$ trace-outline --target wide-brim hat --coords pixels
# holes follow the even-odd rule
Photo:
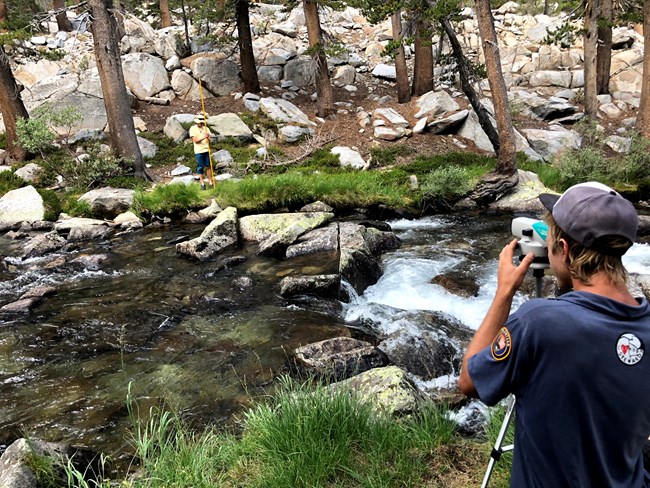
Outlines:
[[[542,194],[538,197],[546,209],[550,211],[556,223],[567,235],[580,244],[588,248],[597,250],[606,254],[617,254],[603,245],[602,237],[616,236],[627,239],[631,248],[635,240],[638,227],[638,216],[632,203],[610,187],[598,182],[588,182],[575,185],[566,190],[562,195],[552,194]]]
[[[203,114],[198,114],[200,115],[196,115],[196,116],[194,119],[194,123],[205,123],[205,118]]]

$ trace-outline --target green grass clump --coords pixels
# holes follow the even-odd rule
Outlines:
[[[370,149],[370,153],[372,157],[372,160],[375,165],[382,166],[390,165],[395,163],[398,157],[403,157],[411,155],[414,150],[403,144],[394,144],[396,145],[376,146]]]
[[[167,215],[173,215],[180,214],[192,209],[198,208],[207,203],[208,193],[204,192],[202,194],[199,185],[172,184],[170,185],[157,186],[153,191],[136,191],[134,202],[132,208],[135,212],[140,214]]]
[[[80,193],[68,192],[63,197],[61,203],[62,211],[73,217],[79,217],[92,218],[93,216],[92,206],[86,201],[79,201]]]
[[[57,220],[59,215],[62,211],[63,207],[62,203],[57,194],[57,193],[52,190],[44,189],[38,189],[37,191],[42,197],[45,210],[44,220],[53,222]]]
[[[1,196],[12,190],[27,186],[28,183],[20,177],[15,175],[12,171],[2,171],[0,174],[0,196]]]
[[[418,156],[415,160],[400,167],[405,173],[414,174],[419,177],[425,176],[432,171],[442,167],[455,166],[468,169],[473,174],[483,174],[496,168],[496,159],[491,156],[480,155],[469,153],[453,153],[440,154],[431,156]]]
[[[218,185],[218,201],[222,207],[233,206],[245,212],[262,212],[284,207],[294,209],[317,200],[321,200],[336,208],[347,208],[353,206],[368,206],[378,204],[384,204],[398,206],[409,206],[413,204],[413,196],[406,185],[399,186],[392,184],[382,173],[372,172],[360,172],[314,173],[305,174],[297,170],[274,176],[260,176],[256,178],[248,178],[238,182],[226,181]]]
[[[375,409],[346,389],[315,386],[310,382],[298,383],[286,377],[280,377],[272,400],[256,402],[242,417],[238,436],[210,429],[196,433],[178,417],[160,409],[151,408],[146,419],[138,418],[137,404],[129,400],[127,404],[134,423],[133,441],[139,466],[139,475],[124,484],[136,488],[155,488],[262,487],[274,488],[297,487],[346,487],[441,486],[430,481],[449,475],[447,464],[439,459],[438,453],[446,446],[457,446],[464,442],[456,435],[454,423],[446,418],[444,407],[426,403],[416,415],[396,418]],[[69,479],[81,479],[80,472],[68,463],[66,470]],[[96,486],[109,486],[104,479]]]

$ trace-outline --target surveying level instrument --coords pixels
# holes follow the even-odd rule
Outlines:
[[[548,232],[548,227],[543,221],[530,218],[520,217],[513,219],[511,229],[512,233],[518,240],[518,249],[522,252],[518,259],[522,260],[524,256],[531,252],[535,254],[534,260],[530,267],[536,280],[536,298],[542,298],[542,279],[544,275],[544,270],[550,266],[548,258],[548,249],[546,243],[546,239]],[[491,476],[496,463],[504,452],[508,452],[514,450],[514,444],[502,446],[513,415],[516,401],[513,395],[509,405],[490,456],[490,460],[482,483],[480,488],[487,488]]]

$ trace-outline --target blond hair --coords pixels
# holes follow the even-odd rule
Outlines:
[[[552,241],[548,243],[553,253],[557,253],[562,247],[560,240],[564,239],[568,245],[568,268],[572,278],[577,279],[588,285],[592,276],[598,273],[603,273],[612,284],[625,283],[627,278],[627,272],[622,263],[621,256],[630,246],[629,241],[623,237],[615,236],[606,236],[600,240],[601,249],[610,249],[613,254],[606,254],[598,250],[588,248],[578,243],[562,230],[549,212],[545,219],[549,227],[549,233]]]

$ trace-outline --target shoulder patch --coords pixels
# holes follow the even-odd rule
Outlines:
[[[620,361],[629,366],[637,365],[641,360],[644,354],[644,346],[642,341],[635,335],[631,333],[623,333],[618,339],[616,346],[616,352]]]
[[[512,347],[512,343],[511,336],[509,331],[506,327],[502,327],[495,338],[491,346],[491,352],[492,356],[495,360],[500,361],[507,358],[511,351]]]

